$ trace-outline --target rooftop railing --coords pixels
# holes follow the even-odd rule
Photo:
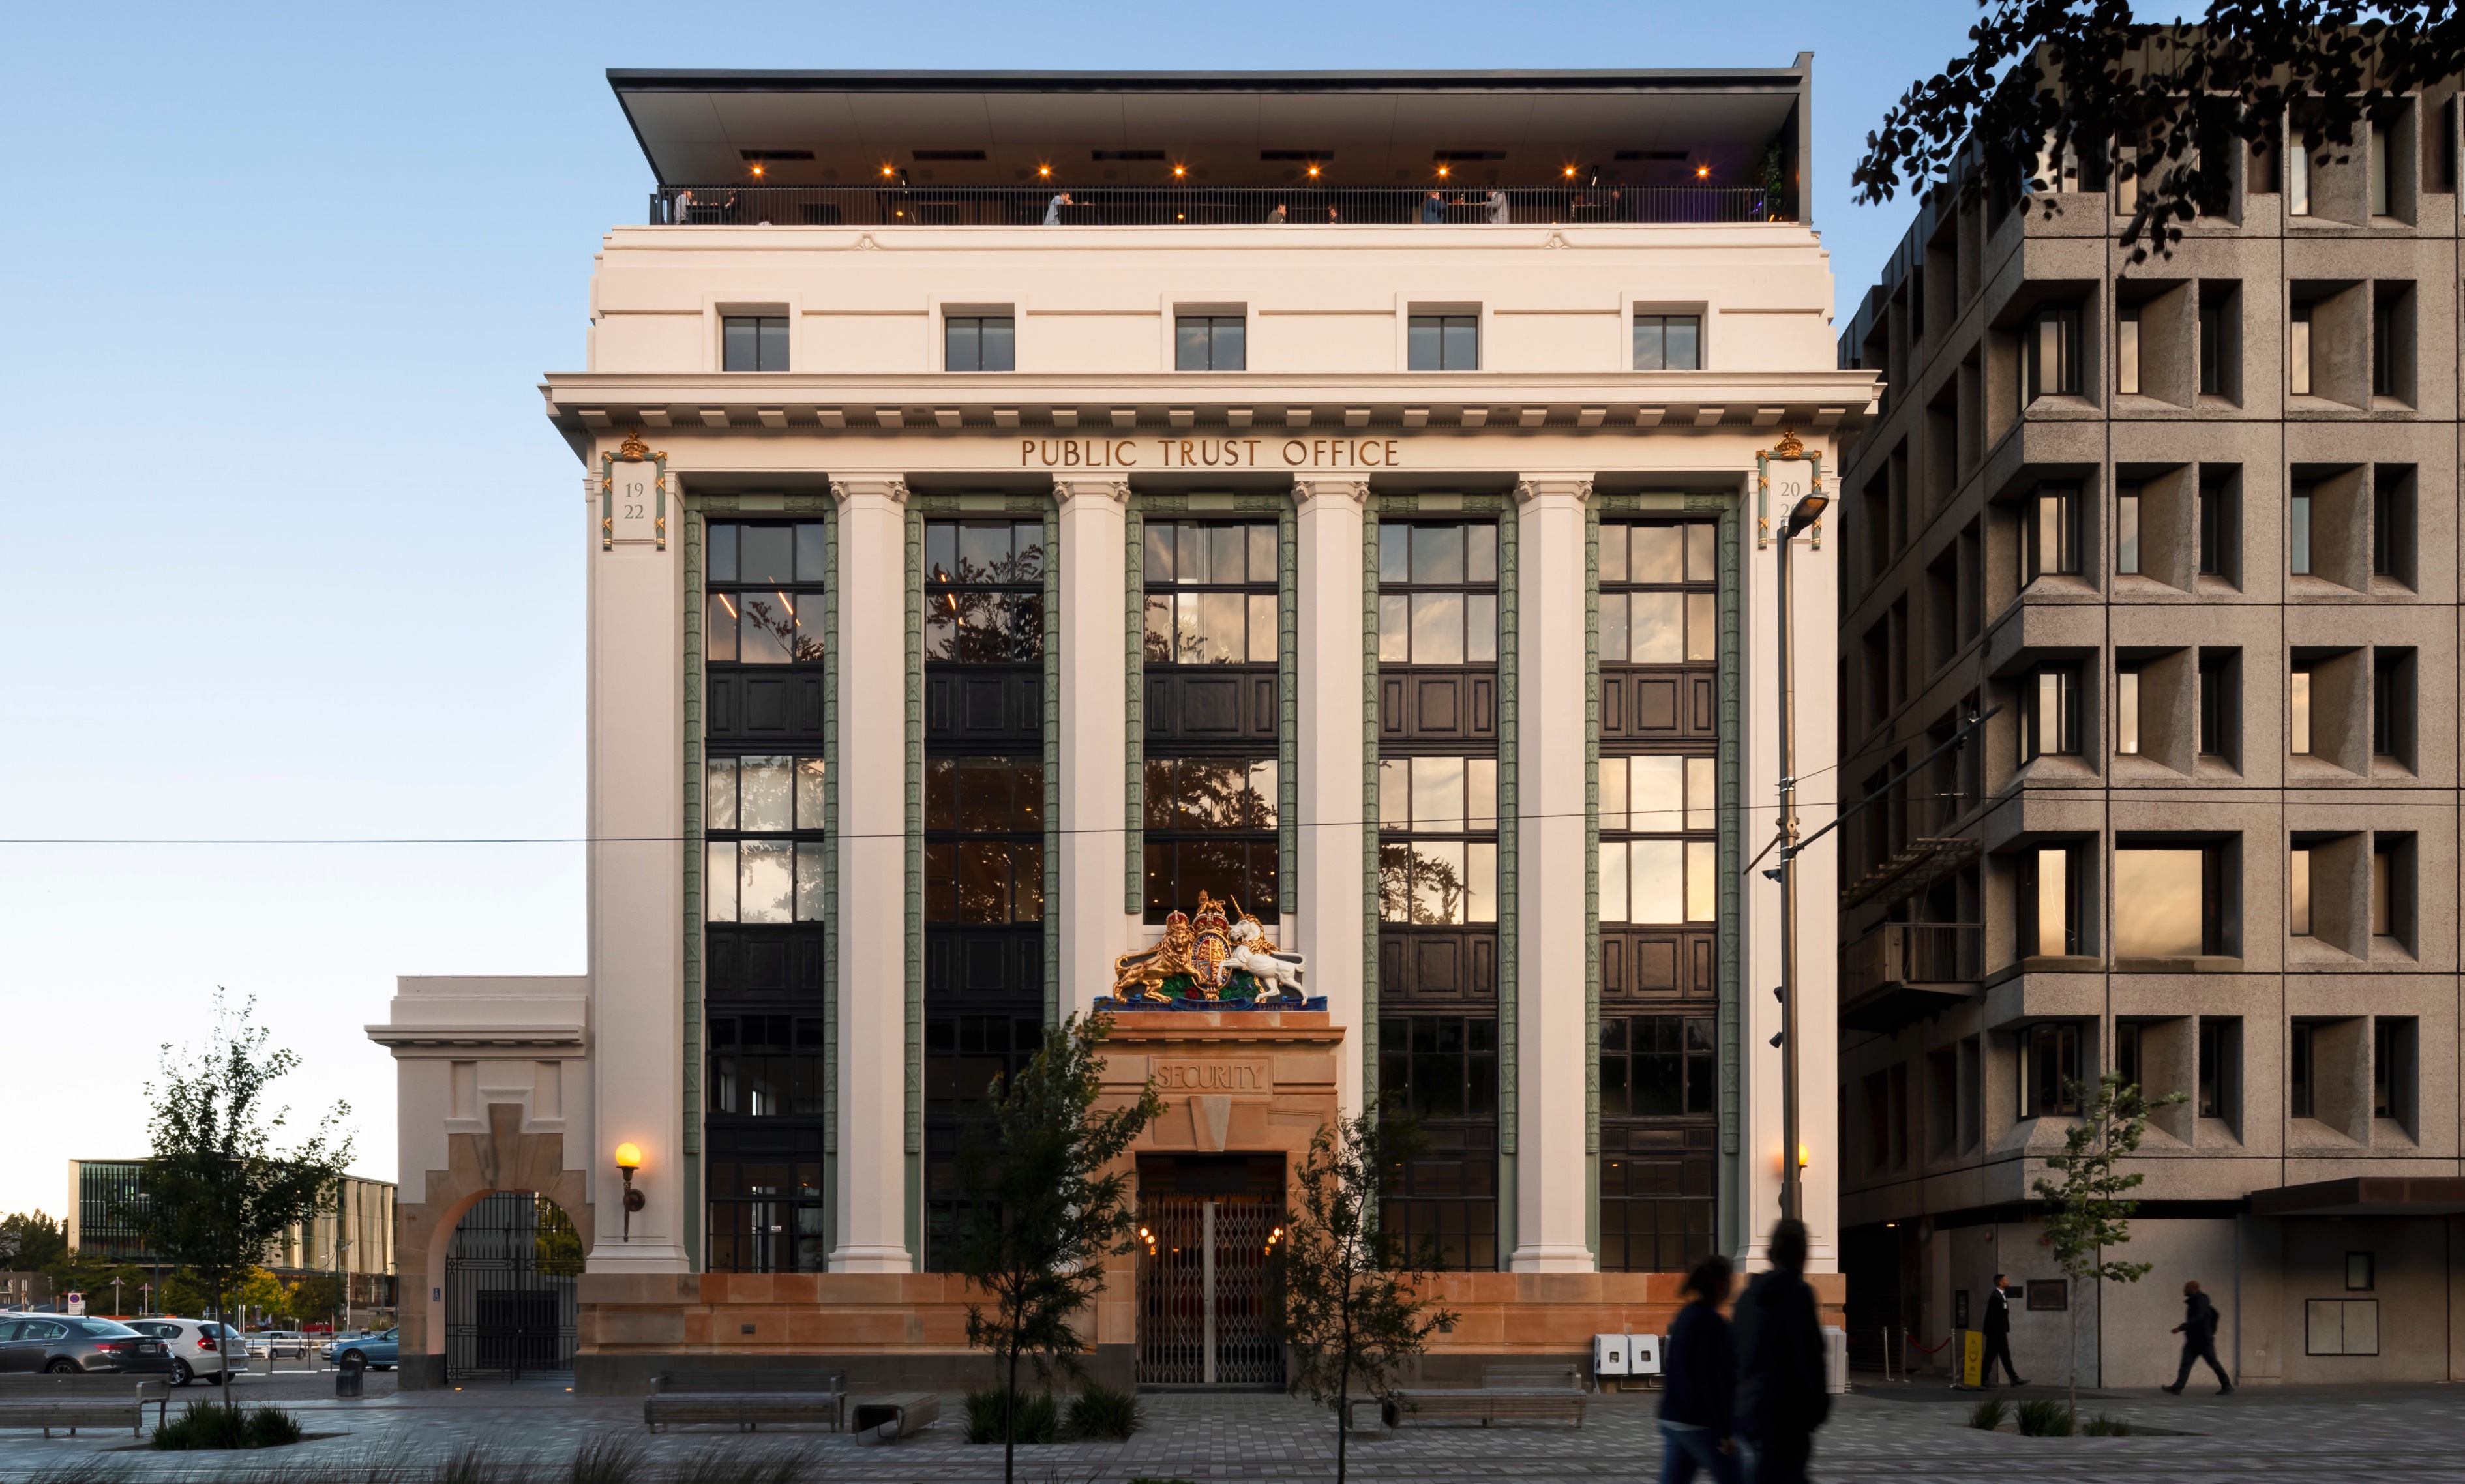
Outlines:
[[[1431,190],[1411,188],[1304,188],[1140,187],[1085,188],[884,186],[702,186],[663,188],[649,196],[650,225],[921,226],[1426,225],[1509,224],[1739,224],[1788,219],[1787,202],[1761,188],[1674,186],[1544,187]]]

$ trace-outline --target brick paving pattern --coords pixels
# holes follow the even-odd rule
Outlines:
[[[1963,1428],[1970,1399],[1924,1385],[1867,1389],[1839,1401],[1816,1446],[1815,1475],[1820,1480],[2165,1480],[2195,1484],[2254,1479],[2465,1481],[2465,1387],[2246,1388],[2232,1398],[2132,1392],[2084,1396],[2082,1406],[2169,1433],[2118,1438],[2032,1439]],[[389,1376],[371,1374],[367,1399],[335,1402],[327,1377],[248,1378],[234,1389],[241,1401],[282,1401],[312,1433],[338,1434],[270,1453],[177,1455],[132,1449],[124,1431],[49,1440],[23,1430],[0,1432],[0,1484],[20,1484],[64,1465],[100,1464],[128,1481],[200,1480],[374,1457],[412,1464],[441,1461],[472,1443],[541,1461],[540,1476],[562,1475],[564,1459],[588,1439],[610,1431],[639,1440],[653,1470],[714,1449],[810,1453],[817,1484],[918,1484],[999,1478],[1000,1451],[962,1442],[960,1398],[946,1397],[940,1426],[888,1448],[859,1448],[849,1437],[801,1428],[749,1436],[715,1427],[648,1435],[636,1402],[569,1396],[559,1382],[393,1395]],[[1148,1427],[1129,1442],[1021,1448],[1019,1477],[1033,1484],[1122,1484],[1136,1477],[1210,1481],[1331,1479],[1334,1438],[1330,1415],[1291,1398],[1248,1394],[1162,1394],[1144,1398]],[[1655,1475],[1659,1451],[1651,1395],[1599,1396],[1586,1425],[1431,1426],[1354,1439],[1350,1472],[1363,1480],[1644,1480]]]

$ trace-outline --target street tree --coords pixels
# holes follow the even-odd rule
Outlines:
[[[2067,161],[2089,190],[2126,181],[2135,202],[2121,238],[2136,261],[2169,254],[2187,220],[2222,211],[2231,197],[2240,154],[2268,168],[2293,148],[2322,164],[2343,160],[2365,134],[2363,126],[2414,90],[2465,69],[2465,11],[2444,0],[2401,0],[2364,7],[2349,0],[2212,0],[2196,19],[2139,20],[2127,0],[1980,0],[1981,17],[1968,33],[1969,49],[1910,86],[1872,133],[1853,177],[1859,201],[1888,202],[1902,186],[1920,193],[1955,183],[1965,205],[1984,193],[2031,194],[2051,214]]]
[[[1427,1257],[1409,1252],[1380,1223],[1388,1185],[1424,1142],[1416,1128],[1405,1121],[1384,1122],[1372,1112],[1316,1132],[1298,1179],[1299,1208],[1292,1212],[1277,1261],[1283,1300],[1280,1327],[1289,1355],[1288,1389],[1335,1407],[1338,1429],[1337,1484],[1346,1479],[1350,1404],[1354,1391],[1385,1401],[1393,1396],[1393,1378],[1404,1362],[1425,1350],[1431,1334],[1455,1324],[1456,1314],[1433,1308],[1422,1294]]]
[[[0,1218],[0,1271],[41,1273],[66,1258],[69,1251],[62,1225],[39,1209],[30,1212],[17,1212]]]
[[[340,1185],[351,1157],[351,1138],[339,1127],[349,1107],[339,1103],[322,1118],[313,1133],[288,1150],[276,1146],[289,1114],[267,1104],[272,1084],[299,1066],[297,1053],[270,1048],[270,1031],[254,1023],[254,999],[233,1012],[217,991],[211,1033],[202,1049],[162,1049],[161,1081],[147,1085],[152,1153],[143,1171],[137,1195],[118,1212],[134,1229],[139,1246],[166,1262],[184,1265],[221,1318],[233,1285],[261,1262],[270,1245],[290,1227],[336,1209]]]
[[[969,1206],[958,1237],[958,1268],[990,1302],[970,1302],[966,1318],[969,1345],[990,1350],[1003,1392],[1004,1480],[1013,1480],[1019,1367],[1030,1361],[1038,1378],[1049,1378],[1056,1365],[1075,1374],[1086,1343],[1076,1326],[1104,1285],[1103,1259],[1131,1250],[1135,1232],[1128,1171],[1115,1165],[1165,1106],[1150,1081],[1128,1105],[1099,1110],[1101,1046],[1113,1028],[1108,1015],[1071,1016],[1012,1077],[993,1077],[982,1112],[962,1137],[959,1177]]]
[[[2109,1251],[2129,1242],[2129,1221],[2139,1204],[2123,1194],[2143,1184],[2142,1172],[2121,1170],[2120,1163],[2140,1148],[2151,1111],[2185,1100],[2180,1091],[2150,1101],[2118,1071],[2107,1071],[2093,1087],[2068,1080],[2067,1093],[2083,1109],[2081,1119],[2066,1130],[2064,1149],[2045,1162],[2061,1179],[2037,1178],[2032,1187],[2045,1206],[2045,1236],[2062,1272],[2072,1280],[2076,1296],[2080,1282],[2138,1282],[2153,1265],[2110,1258]],[[2080,1303],[2067,1302],[2070,1316],[2069,1378],[2070,1409],[2076,1421],[2076,1365]]]

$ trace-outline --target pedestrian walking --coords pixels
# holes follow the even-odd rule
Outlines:
[[[2187,1280],[2184,1286],[2186,1318],[2172,1332],[2184,1337],[2177,1381],[2162,1389],[2178,1396],[2184,1391],[2195,1361],[2205,1361],[2220,1381],[2218,1395],[2232,1394],[2235,1387],[2216,1356],[2214,1343],[2220,1317],[2213,1303],[2201,1290],[2197,1280]]]
[[[1447,204],[1440,190],[1432,189],[1421,205],[1420,219],[1421,224],[1443,224]]]
[[[1810,1245],[1807,1227],[1794,1217],[1776,1223],[1766,1248],[1772,1270],[1756,1277],[1737,1305],[1735,1318],[1740,1379],[1735,1414],[1736,1431],[1749,1443],[1753,1457],[1746,1476],[1755,1484],[1805,1484],[1813,1432],[1828,1419],[1827,1356],[1814,1296],[1802,1274]]]
[[[1493,186],[1484,202],[1489,223],[1497,225],[1505,225],[1511,222],[1510,205],[1505,189]]]
[[[1985,1349],[1980,1383],[1989,1389],[1996,1384],[1992,1378],[1998,1358],[2011,1386],[2018,1387],[2030,1384],[2017,1376],[2010,1349],[2010,1323],[2006,1274],[1996,1274],[1989,1291],[1985,1325]]]
[[[1288,220],[1287,208],[1284,203],[1278,202],[1270,213],[1268,219],[1269,223],[1278,225],[1286,224]]]
[[[1693,1296],[1674,1319],[1663,1357],[1664,1388],[1658,1410],[1658,1426],[1663,1441],[1659,1484],[1688,1484],[1699,1471],[1709,1473],[1715,1484],[1740,1484],[1741,1470],[1732,1431],[1738,1375],[1734,1335],[1719,1309],[1730,1293],[1733,1272],[1727,1258],[1715,1254],[1695,1265],[1680,1292]]]
[[[1056,226],[1062,223],[1061,211],[1063,208],[1075,205],[1070,195],[1066,190],[1055,194],[1049,200],[1043,219],[1043,226]]]

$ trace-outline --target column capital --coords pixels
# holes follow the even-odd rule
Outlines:
[[[1054,486],[1057,501],[1064,506],[1079,500],[1107,500],[1116,505],[1125,505],[1131,492],[1125,479],[1055,479]]]
[[[1529,503],[1540,498],[1555,497],[1570,498],[1577,504],[1588,503],[1592,492],[1593,478],[1588,476],[1555,475],[1523,476],[1517,484],[1516,493],[1519,503]]]
[[[843,506],[862,498],[879,498],[898,505],[904,505],[910,492],[903,478],[892,476],[877,478],[833,479],[830,484],[831,493]]]
[[[1369,483],[1365,479],[1355,477],[1345,478],[1296,476],[1294,481],[1295,497],[1297,505],[1307,506],[1315,502],[1344,500],[1357,507],[1365,503],[1369,491]]]

